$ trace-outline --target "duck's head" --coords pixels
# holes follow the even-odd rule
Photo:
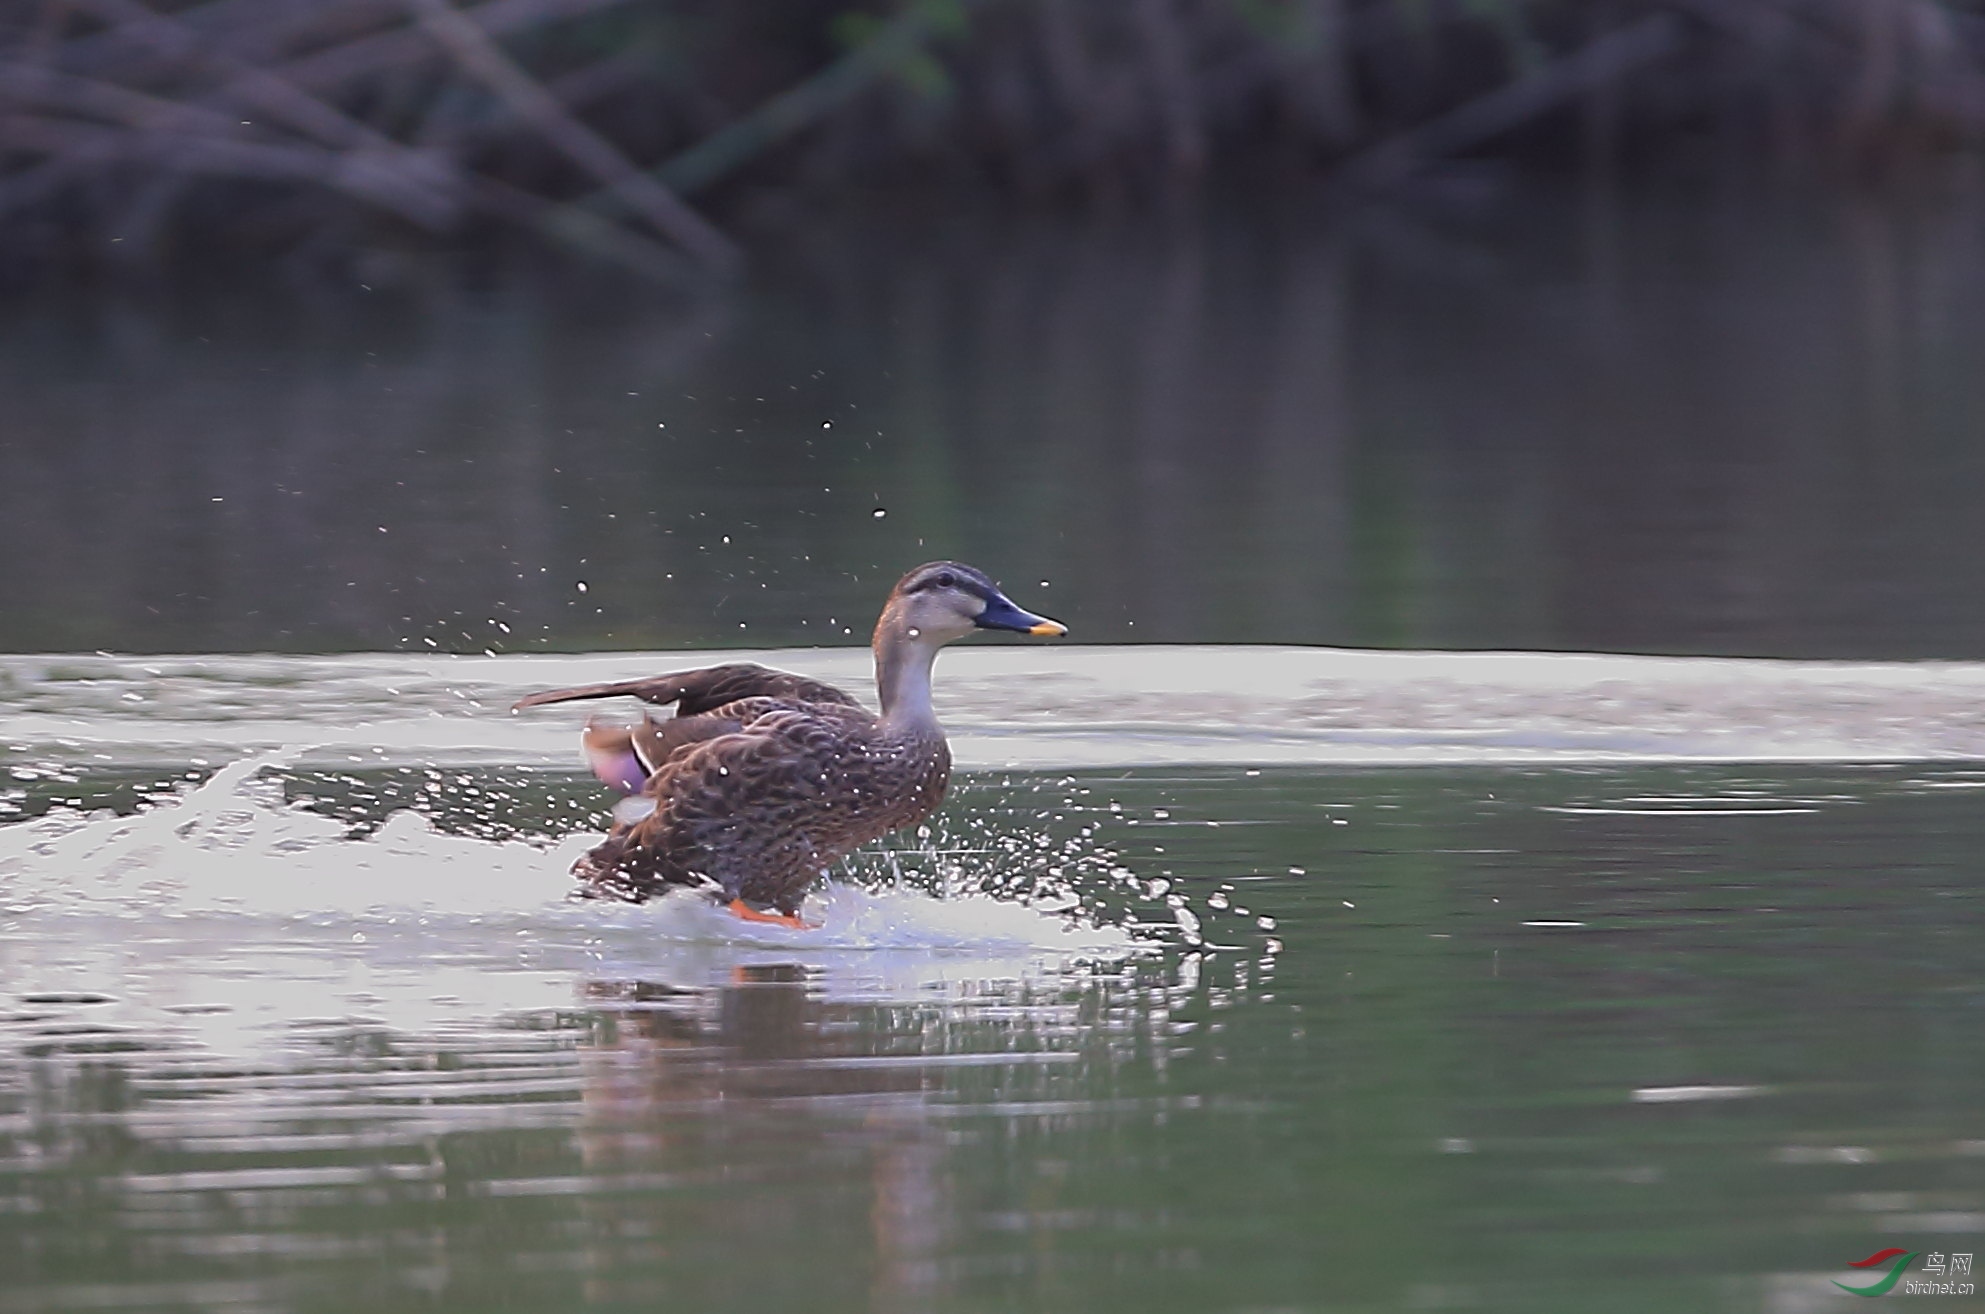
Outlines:
[[[979,629],[1003,630],[1042,636],[1058,636],[1067,633],[1062,623],[1019,609],[982,570],[960,563],[940,560],[915,567],[897,583],[885,607],[876,634],[878,646],[886,640],[907,640],[921,645],[940,646]]]

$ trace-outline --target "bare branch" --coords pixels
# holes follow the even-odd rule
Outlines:
[[[433,37],[472,75],[482,82],[556,148],[594,176],[653,229],[715,269],[735,268],[741,261],[737,247],[660,182],[638,169],[618,148],[573,116],[533,78],[505,54],[484,31],[445,0],[409,0],[409,5]]]
[[[360,38],[283,63],[274,70],[297,85],[322,91],[387,68],[433,56],[435,43],[417,26],[397,28]],[[484,4],[457,12],[492,37],[625,4],[629,0],[491,0]]]
[[[1374,190],[1396,185],[1430,161],[1462,151],[1518,127],[1598,86],[1674,54],[1682,45],[1681,22],[1667,13],[1657,13],[1601,37],[1537,72],[1507,84],[1350,158],[1338,169],[1332,183],[1341,189]]]
[[[868,86],[928,40],[937,26],[939,15],[956,7],[946,1],[915,0],[867,41],[812,76],[765,101],[759,107],[669,160],[656,172],[663,181],[683,194],[693,194],[815,121]]]
[[[300,89],[278,75],[203,49],[197,35],[173,18],[156,13],[135,0],[73,0],[110,21],[120,23],[167,55],[213,68],[227,79],[223,91],[276,117],[283,125],[328,145],[364,152],[365,158],[353,166],[374,182],[373,196],[396,196],[393,208],[426,227],[440,230],[453,222],[457,212],[456,177],[452,162],[437,154],[410,149]]]
[[[178,125],[165,129],[95,124],[75,120],[22,115],[6,119],[3,133],[11,146],[61,157],[84,156],[94,164],[131,160],[156,168],[279,180],[315,182],[374,204],[391,205],[394,180],[362,151],[328,151],[321,148],[250,141],[189,131]],[[41,198],[38,189],[22,186],[24,177],[0,181],[0,215]]]

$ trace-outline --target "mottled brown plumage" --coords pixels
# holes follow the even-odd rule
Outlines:
[[[818,681],[752,664],[730,664],[639,680],[548,691],[521,699],[515,709],[568,700],[628,696],[677,708],[675,717],[624,728],[589,725],[584,744],[600,777],[635,796],[622,804],[608,838],[574,864],[586,895],[641,901],[678,884],[706,888],[740,910],[771,908],[793,922],[811,882],[862,843],[925,820],[944,800],[951,756],[930,704],[930,669],[940,646],[979,627],[1048,635],[1065,632],[1059,624],[1017,609],[983,573],[957,563],[936,561],[909,572],[894,588],[877,625],[873,645],[883,714],[876,717],[843,691]]]

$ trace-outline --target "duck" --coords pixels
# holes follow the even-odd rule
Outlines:
[[[871,637],[880,714],[831,684],[753,663],[730,663],[647,678],[542,691],[518,700],[512,713],[552,703],[627,696],[676,709],[672,718],[645,717],[631,728],[590,721],[581,736],[584,754],[598,779],[623,795],[606,838],[574,863],[579,896],[641,902],[681,887],[700,888],[739,919],[807,929],[799,911],[813,882],[862,844],[924,821],[940,807],[948,788],[952,757],[932,703],[932,667],[941,648],[980,629],[1055,637],[1068,633],[1063,623],[1018,608],[983,570],[954,561],[934,561],[906,572],[889,594]]]

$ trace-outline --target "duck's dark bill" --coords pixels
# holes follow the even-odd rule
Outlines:
[[[976,618],[974,623],[981,628],[1007,630],[1041,636],[1060,636],[1067,632],[1066,627],[1059,622],[1021,610],[1004,598],[993,598]]]

